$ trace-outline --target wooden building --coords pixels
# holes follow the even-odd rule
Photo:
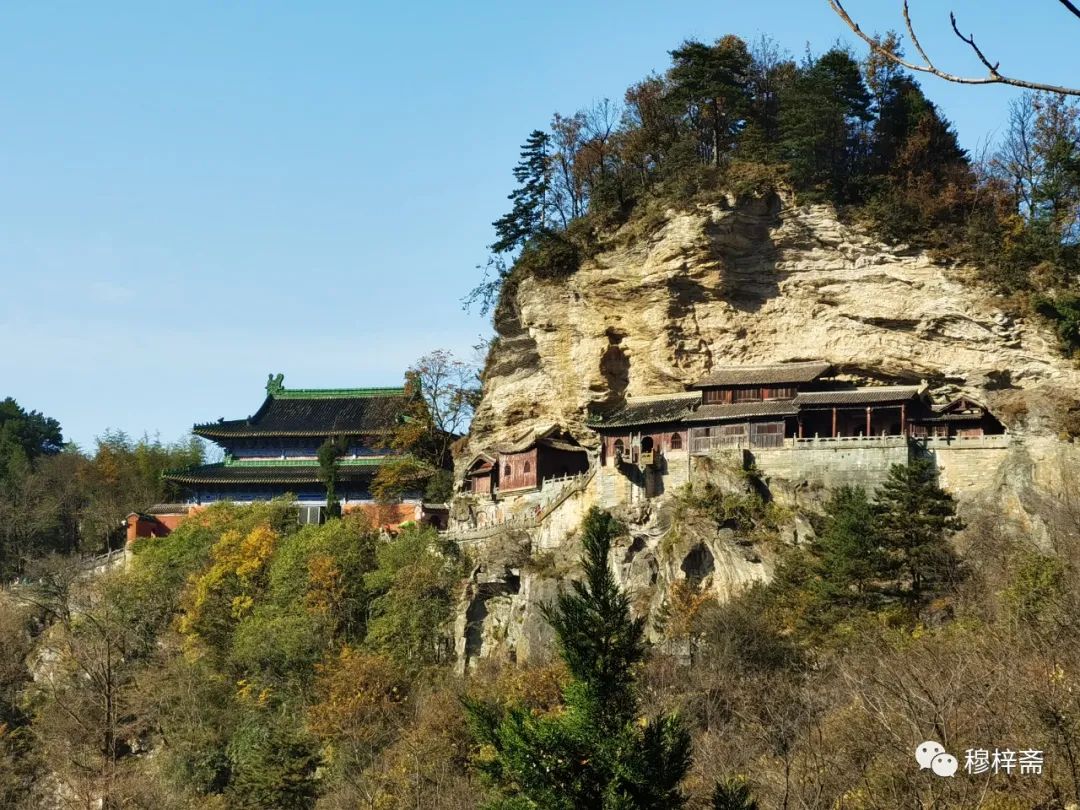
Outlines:
[[[545,479],[560,478],[588,471],[589,463],[587,451],[568,435],[555,428],[544,433],[528,436],[516,443],[499,447],[494,453],[479,453],[466,466],[463,489],[479,496],[494,497],[499,494],[516,493],[542,488]]]
[[[486,453],[480,453],[475,456],[466,467],[464,478],[464,489],[468,492],[482,496],[489,496],[493,495],[496,485],[497,474],[496,469],[497,456]]]
[[[589,424],[601,437],[601,464],[653,464],[674,453],[687,451],[689,447],[689,426],[684,421],[700,401],[700,393],[690,392],[628,398],[621,409],[608,415],[594,417]]]
[[[975,438],[987,435],[999,434],[1003,432],[1001,424],[985,407],[966,397],[960,397],[944,405],[934,407],[930,414],[921,416],[911,425],[911,436],[923,438]]]
[[[833,366],[823,361],[720,368],[690,386],[689,393],[630,398],[618,412],[593,416],[589,425],[601,435],[602,462],[647,467],[686,447],[690,455],[728,448],[777,448],[798,440],[913,436],[969,437],[1003,432],[1003,426],[983,407],[963,397],[939,408],[930,404],[925,386],[907,385],[858,386],[835,378]]]

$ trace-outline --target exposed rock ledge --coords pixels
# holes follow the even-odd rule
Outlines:
[[[823,358],[849,373],[884,380],[927,380],[944,394],[963,391],[985,402],[1016,431],[1052,436],[1065,409],[1076,405],[1080,374],[1059,352],[1053,335],[1041,325],[1017,319],[973,280],[970,268],[944,268],[920,252],[885,245],[858,228],[840,223],[829,206],[797,206],[774,197],[739,202],[729,199],[686,213],[673,213],[653,235],[604,251],[566,280],[525,280],[501,309],[497,327],[500,337],[486,369],[484,395],[468,438],[471,450],[510,440],[539,423],[565,425],[587,444],[594,440],[583,424],[586,407],[616,402],[620,397],[678,390],[716,365]]]

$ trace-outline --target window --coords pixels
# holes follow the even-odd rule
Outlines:
[[[625,447],[624,443],[622,439],[616,439],[613,450],[615,455],[617,459],[622,457],[625,451]]]
[[[298,523],[302,525],[321,524],[325,522],[325,506],[300,505],[298,513]]]
[[[531,473],[531,466],[529,461],[525,461],[523,465],[523,475],[527,475]]]
[[[670,438],[670,448],[673,450],[681,449],[682,443],[681,435],[678,433],[673,433]]]
[[[510,478],[512,475],[512,470],[511,466],[509,462],[504,465],[503,472],[503,478]]]

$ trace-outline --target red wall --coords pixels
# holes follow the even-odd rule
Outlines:
[[[187,517],[189,513],[179,514],[167,514],[151,516],[132,513],[127,518],[127,527],[126,538],[127,542],[131,542],[138,538],[147,537],[160,537],[168,535],[175,528]]]
[[[499,489],[503,492],[516,489],[535,487],[537,483],[537,452],[535,447],[529,450],[519,453],[510,453],[500,454],[498,462],[499,466]]]

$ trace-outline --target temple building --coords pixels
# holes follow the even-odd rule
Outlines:
[[[555,428],[538,434],[531,434],[514,443],[498,447],[494,452],[477,454],[465,467],[463,490],[476,495],[494,498],[498,495],[520,494],[543,488],[545,480],[562,479],[583,473],[589,468],[588,452],[567,434]]]
[[[628,398],[618,411],[592,417],[589,426],[601,436],[600,465],[619,468],[649,497],[690,479],[690,457],[725,450],[778,450],[784,448],[879,446],[907,447],[909,440],[964,440],[1005,433],[1003,426],[986,408],[964,397],[942,405],[931,404],[926,385],[883,385],[859,386],[837,379],[833,366],[821,361],[721,368],[689,386],[686,392]]]
[[[314,389],[286,389],[280,374],[269,379],[264,402],[253,415],[243,419],[223,420],[195,425],[192,432],[219,445],[225,454],[222,462],[167,472],[166,478],[182,486],[188,495],[185,505],[189,510],[225,500],[241,503],[268,500],[289,493],[297,500],[302,522],[322,522],[328,498],[317,455],[318,449],[328,438],[344,439],[347,448],[337,462],[336,494],[344,512],[359,509],[368,512],[379,525],[394,525],[423,518],[419,492],[396,505],[377,504],[370,491],[371,479],[388,456],[385,440],[404,417],[408,402],[404,388]]]

